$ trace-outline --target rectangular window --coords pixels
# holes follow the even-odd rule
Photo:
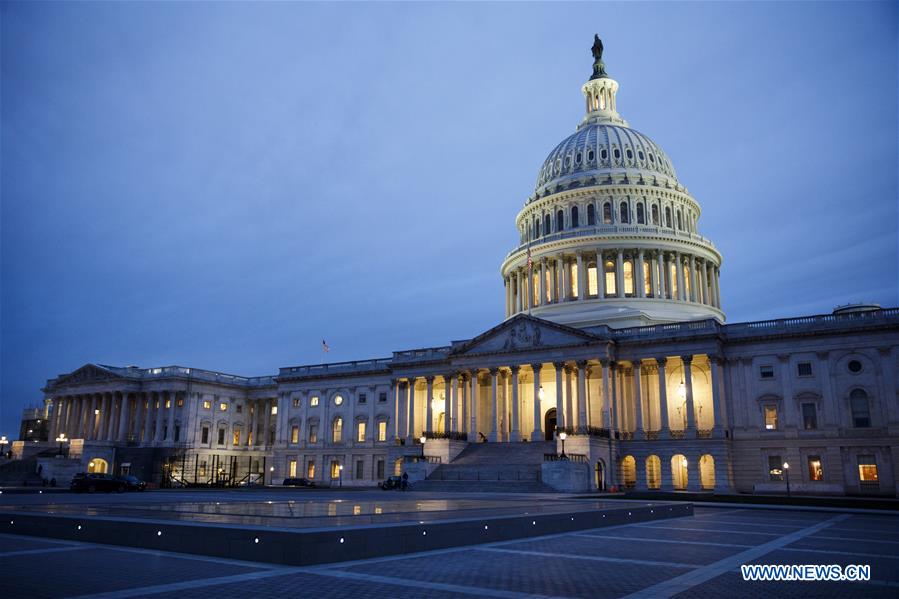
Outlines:
[[[774,370],[772,365],[761,365],[759,371],[760,378],[765,379],[774,379]]]
[[[290,459],[288,463],[288,476],[292,478],[297,476],[297,459]]]
[[[278,410],[277,406],[272,406],[271,411],[271,415],[277,415],[278,411]]]
[[[552,274],[550,270],[546,268],[545,273],[545,302],[548,303],[552,301]]]
[[[859,393],[857,397],[855,392],[853,392],[850,397],[850,405],[853,422],[853,426],[859,428],[865,428],[870,427],[870,414],[867,396],[862,397]]]
[[[293,403],[293,407],[300,407],[300,399],[298,398],[293,398],[292,403]]]
[[[228,404],[225,402],[221,402],[219,407],[220,411],[227,411],[228,407]]]
[[[224,445],[225,443],[225,432],[226,432],[224,428],[220,428],[219,430],[218,428],[218,445]]]
[[[387,425],[386,421],[382,421],[378,423],[378,441],[382,442],[386,441],[387,435]]]
[[[376,463],[377,470],[376,471],[376,479],[380,480],[385,478],[385,463],[384,459],[378,459]]]
[[[333,421],[332,426],[332,443],[338,443],[342,442],[342,418],[338,417]]]
[[[539,272],[534,272],[532,276],[532,285],[534,300],[533,305],[540,305],[541,303],[540,295],[539,278]]]
[[[242,404],[237,404],[235,408],[236,413],[240,414],[241,412],[242,414]]]
[[[319,405],[319,397],[317,396],[313,396],[310,400],[310,406],[314,407]]]
[[[207,426],[203,426],[201,432],[201,443],[206,445],[209,441],[209,427]]]
[[[177,407],[183,407],[184,403],[184,399],[183,398],[179,398],[176,403]]]
[[[633,262],[629,259],[623,262],[623,273],[624,291],[626,296],[634,296],[634,277]]]
[[[809,455],[807,459],[808,467],[808,475],[810,481],[823,481],[823,470],[820,456],[816,455]]]
[[[857,459],[858,460],[859,480],[862,484],[878,484],[878,475],[876,459],[874,455],[859,455]]]
[[[381,392],[379,395],[379,402],[381,403],[385,403],[387,400],[387,393],[385,392]]]
[[[307,464],[307,478],[311,480],[315,478],[315,461],[313,460],[309,460]]]
[[[179,443],[180,439],[180,425],[176,424],[174,428],[174,441]]]
[[[678,285],[677,268],[675,262],[669,262],[669,298],[678,298]]]
[[[797,364],[797,368],[798,376],[804,377],[812,376],[812,367],[811,363],[807,362],[801,362]]]
[[[170,399],[166,399],[164,403],[165,408],[167,409],[171,408],[171,401]]]
[[[777,430],[777,410],[776,406],[764,406],[765,428],[767,430]]]
[[[234,427],[233,433],[232,436],[232,444],[235,446],[239,446],[240,444],[241,431],[240,427]]]
[[[595,266],[589,266],[587,270],[587,279],[588,287],[587,294],[592,297],[596,297],[598,295],[598,291],[597,270]]]
[[[817,429],[817,424],[816,405],[813,403],[803,403],[802,408],[803,426],[805,430],[813,430]]]
[[[209,410],[211,407],[211,402],[207,400],[204,400],[203,403],[203,408],[207,410]]]
[[[783,467],[783,463],[780,456],[769,456],[768,460],[769,480],[774,481],[784,481]]]
[[[569,278],[570,284],[569,297],[573,298],[577,298],[578,284],[578,279],[577,264],[573,262],[569,264]]]
[[[607,261],[604,266],[605,272],[605,293],[607,297],[615,296],[617,295],[616,276],[614,263]]]
[[[296,424],[291,427],[291,443],[294,444],[298,443],[299,439],[299,428]]]
[[[166,424],[164,424],[162,433],[163,439],[164,440],[168,439],[168,425]]]
[[[198,470],[199,470],[198,474],[201,478],[206,476],[207,466],[207,462],[204,460],[199,463]]]
[[[367,401],[367,397],[365,393],[360,393],[358,396],[358,403],[361,404],[365,404]]]
[[[311,424],[309,427],[309,439],[308,439],[310,443],[317,443],[317,438],[318,424]]]
[[[341,470],[339,461],[335,460],[331,460],[330,475],[331,479],[336,479],[340,478]]]
[[[651,278],[651,270],[650,263],[647,259],[643,264],[644,294],[648,297],[652,297]]]
[[[359,422],[357,425],[357,442],[361,443],[365,441],[366,427],[366,422]]]
[[[356,462],[355,479],[360,480],[364,478],[364,460],[357,460]]]

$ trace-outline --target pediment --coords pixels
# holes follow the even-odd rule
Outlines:
[[[67,375],[63,375],[57,379],[55,386],[71,384],[76,384],[105,381],[122,378],[121,376],[104,367],[91,364],[87,364]]]
[[[519,314],[453,349],[453,355],[463,355],[508,352],[588,344],[599,340],[594,335],[569,327],[523,314]]]

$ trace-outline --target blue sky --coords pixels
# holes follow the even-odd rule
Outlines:
[[[720,288],[729,322],[830,312],[836,304],[865,300],[895,307],[897,300],[897,15],[895,3],[684,3],[573,4],[9,3],[2,5],[0,211],[0,432],[15,437],[22,406],[39,403],[44,380],[89,362],[151,366],[178,364],[248,375],[271,374],[280,366],[319,362],[323,337],[334,361],[390,355],[393,350],[439,345],[480,333],[503,319],[502,258],[516,243],[514,221],[546,155],[583,117],[580,85],[590,76],[592,33],[603,37],[607,70],[621,85],[617,103],[623,117],[666,149],[682,181],[704,208],[698,227],[725,255]]]

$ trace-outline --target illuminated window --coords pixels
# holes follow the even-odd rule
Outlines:
[[[182,398],[178,398],[176,402],[177,407],[183,407],[184,403],[184,399]]]
[[[199,476],[201,477],[205,477],[207,473],[207,463],[205,460],[199,462],[198,471],[199,469]]]
[[[315,461],[313,460],[309,460],[307,464],[307,478],[312,479],[316,478],[315,477]]]
[[[636,207],[636,211],[637,221],[638,224],[645,224],[645,212],[644,205],[642,202],[638,202]]]
[[[651,281],[651,270],[650,263],[647,259],[643,263],[644,294],[648,297],[652,296]]]
[[[309,424],[309,432],[308,441],[311,443],[317,443],[317,438],[318,424]]]
[[[357,424],[357,442],[361,443],[365,441],[366,429],[366,422],[362,421]]]
[[[337,443],[341,442],[342,438],[342,417],[336,417],[332,422],[332,442]]]
[[[669,265],[670,295],[671,298],[677,298],[678,296],[677,266],[675,262],[671,262]]]
[[[572,228],[580,226],[579,219],[579,211],[578,206],[573,206],[571,209],[571,226]]]
[[[292,478],[297,476],[297,459],[290,459],[288,463],[288,476]]]
[[[203,403],[203,408],[209,410],[207,409],[211,409],[211,402],[207,400],[204,400]]]
[[[237,447],[240,443],[241,429],[240,427],[234,427],[232,437],[232,444]]]
[[[878,484],[879,480],[876,459],[874,455],[858,455],[858,461],[859,481],[863,484]]]
[[[764,406],[764,412],[765,426],[766,430],[777,430],[777,410],[776,406]]]
[[[683,268],[683,275],[685,283],[685,292],[687,300],[689,300],[691,295],[691,280],[689,267],[685,264],[682,268]]]
[[[809,481],[823,481],[823,470],[820,456],[816,455],[809,455],[807,459]]]
[[[802,403],[801,408],[802,408],[803,426],[805,430],[813,430],[817,429],[817,422],[816,405],[813,403]]]
[[[596,223],[595,207],[592,203],[587,206],[587,226],[594,226]]]
[[[221,402],[219,406],[220,411],[227,411],[228,407],[228,404],[225,402]]]
[[[278,411],[278,410],[277,406],[272,406],[271,410],[271,414],[273,415],[277,415]]]
[[[769,456],[768,460],[769,480],[774,481],[784,481],[783,467],[783,463],[780,456]]]
[[[577,264],[573,262],[569,264],[569,271],[570,289],[569,291],[570,297],[576,298],[578,294],[578,273]]]
[[[658,206],[654,204],[653,204],[651,208],[651,212],[652,224],[657,225],[659,224],[659,215]]]
[[[604,224],[612,224],[612,210],[610,202],[606,202],[603,206],[603,220]]]
[[[588,288],[587,292],[588,296],[596,297],[598,294],[598,290],[597,271],[595,263],[589,263],[587,269],[587,280]]]
[[[850,394],[850,407],[852,415],[853,426],[857,428],[865,428],[870,427],[870,415],[868,397],[867,393],[861,389],[855,389]]]
[[[535,271],[532,275],[532,281],[534,301],[533,303],[535,306],[540,304],[539,285],[539,273]]]
[[[319,405],[319,397],[317,396],[313,396],[310,400],[310,406],[314,407]]]
[[[620,215],[619,222],[622,223],[629,223],[629,214],[628,205],[624,202],[622,202],[619,207],[619,217]]]
[[[630,259],[623,262],[624,291],[626,296],[633,296],[634,292],[634,282],[633,263]]]
[[[387,425],[386,421],[382,421],[378,423],[378,441],[382,442],[387,440]]]
[[[339,460],[332,460],[330,466],[330,476],[332,479],[336,479],[340,478],[340,474],[341,470]]]
[[[616,280],[615,263],[609,260],[605,262],[604,270],[605,268],[605,292],[607,296],[617,296]]]
[[[545,271],[545,302],[548,303],[552,301],[552,274],[551,270],[547,268]]]
[[[294,424],[291,428],[291,443],[295,444],[299,442],[299,426],[295,425]]]
[[[166,398],[164,406],[167,410],[168,409],[171,407],[171,400],[167,399]]]
[[[293,398],[292,403],[293,407],[300,407],[300,399],[298,398]]]
[[[338,406],[340,406],[343,402],[343,397],[340,395],[336,395],[334,398],[334,404]]]

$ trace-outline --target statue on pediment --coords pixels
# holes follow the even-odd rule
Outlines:
[[[510,329],[508,336],[504,344],[503,349],[508,350],[531,347],[535,347],[541,345],[541,331],[539,327],[533,323],[529,322],[521,322]]]

